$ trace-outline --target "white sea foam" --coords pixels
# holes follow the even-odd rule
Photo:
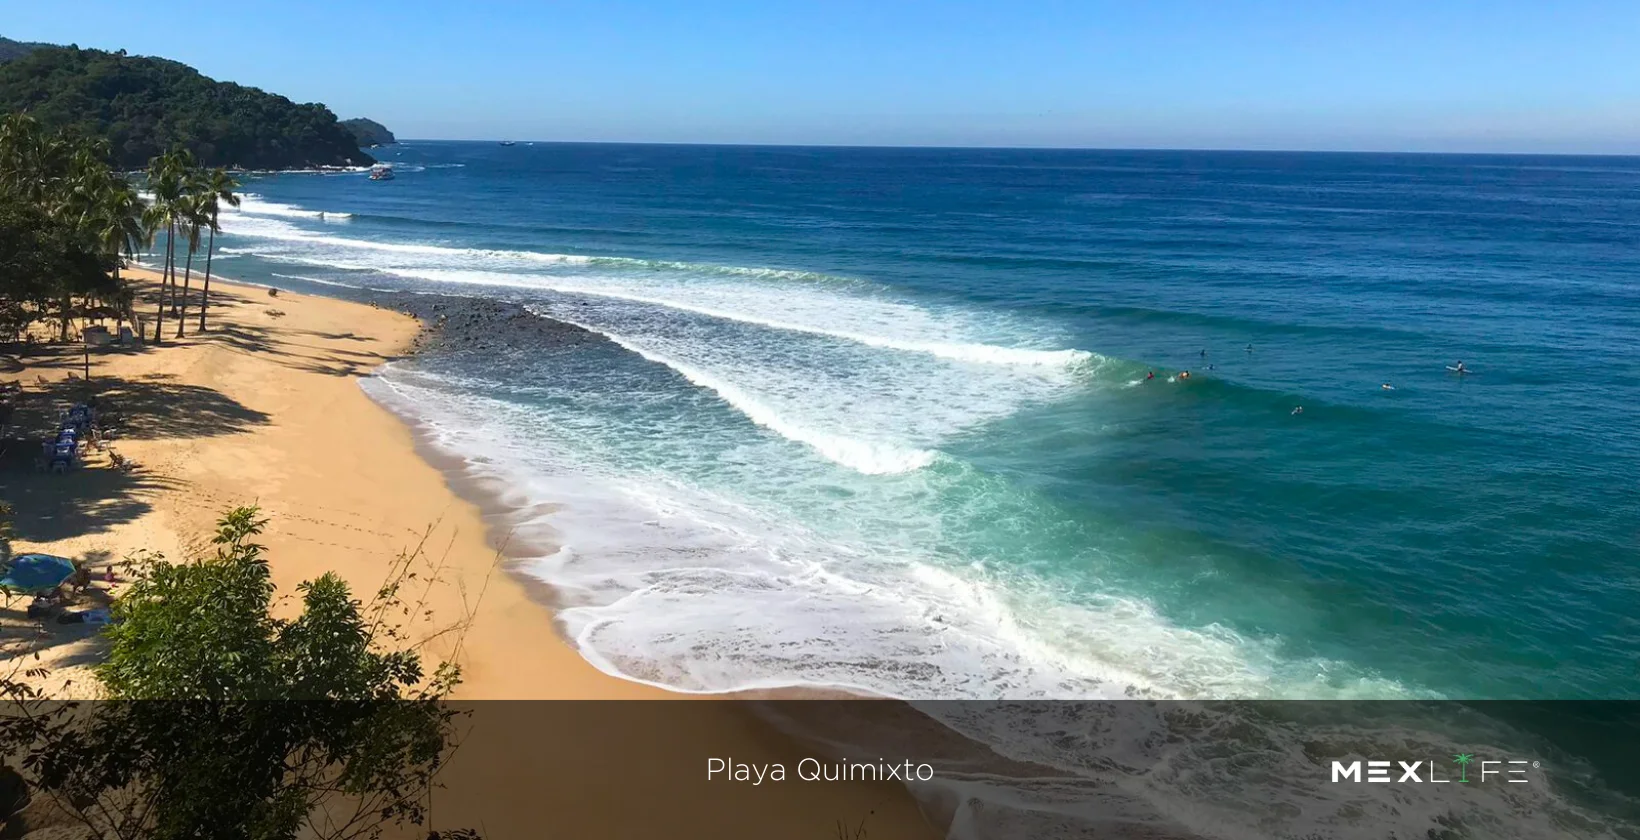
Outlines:
[[[869,316],[859,328],[836,327],[835,294],[822,290],[815,302],[816,291],[799,287],[779,287],[766,304],[748,312],[748,293],[744,288],[710,288],[698,283],[669,295],[656,294],[653,277],[640,288],[608,277],[533,275],[501,271],[537,265],[585,265],[621,263],[686,271],[698,268],[690,264],[617,260],[587,256],[514,250],[473,249],[339,237],[282,224],[252,223],[231,227],[232,232],[264,239],[342,250],[362,250],[442,258],[440,264],[365,264],[332,255],[290,254],[293,258],[346,268],[374,268],[435,281],[538,289],[630,300],[783,330],[825,335],[880,348],[923,353],[971,363],[1073,368],[1085,366],[1100,359],[1086,350],[1049,350],[1001,346],[980,342],[956,342],[932,337],[961,330],[962,324],[930,322],[926,312],[881,301],[851,301],[854,312]],[[809,273],[737,268],[747,276],[793,278],[814,276]],[[819,315],[808,322],[791,318],[792,313]],[[703,305],[697,302],[704,295],[720,305]],[[291,216],[310,212],[292,208]],[[267,215],[287,215],[284,210]]]
[[[1286,774],[1299,767],[1326,772],[1322,756],[1439,755],[1459,752],[1512,753],[1468,728],[1460,744],[1442,730],[1289,726],[1211,708],[1168,710],[1137,702],[1108,708],[1124,718],[1082,719],[1073,704],[929,705],[933,698],[1408,697],[1405,687],[1368,677],[1337,681],[1338,662],[1284,662],[1276,639],[1254,640],[1220,628],[1192,629],[1169,622],[1141,599],[1066,597],[1045,580],[996,577],[977,567],[946,564],[933,555],[849,541],[678,479],[619,468],[600,457],[584,460],[576,417],[477,394],[466,376],[393,365],[365,385],[373,396],[417,422],[431,444],[465,462],[464,470],[504,488],[514,534],[536,534],[555,545],[520,567],[554,586],[563,605],[557,617],[587,660],[611,675],[688,692],[814,687],[907,698],[951,730],[988,748],[946,757],[935,783],[912,788],[920,798],[955,806],[952,837],[1075,837],[1117,823],[1131,832],[1238,839],[1277,836],[1379,837],[1390,826],[1417,834],[1460,826],[1525,838],[1618,837],[1610,821],[1568,802],[1553,785],[1490,785],[1458,796],[1440,786],[1311,785]],[[1000,760],[1046,768],[1021,781],[984,763]],[[1556,766],[1557,779],[1569,779],[1576,768]],[[779,460],[759,461],[763,469],[780,470]]]
[[[644,348],[630,339],[612,333],[602,332],[605,337],[644,358],[672,369],[691,382],[714,392],[753,422],[793,441],[809,446],[828,459],[867,475],[893,474],[919,469],[931,463],[938,453],[928,450],[903,449],[892,445],[858,440],[805,427],[781,417],[776,411],[736,385],[712,374]]]
[[[599,457],[583,461],[584,433],[639,440],[572,416],[474,395],[472,381],[393,366],[365,385],[372,395],[421,424],[433,444],[508,488],[510,506],[526,512],[554,502],[545,519],[561,542],[560,550],[526,568],[563,592],[562,621],[589,659],[613,674],[683,690],[709,692],[784,686],[822,686],[907,698],[1059,698],[1229,696],[1397,697],[1408,693],[1394,683],[1365,679],[1338,683],[1327,678],[1328,662],[1294,669],[1277,656],[1277,642],[1250,640],[1221,628],[1193,629],[1173,625],[1142,601],[1126,597],[1068,598],[1048,581],[940,561],[920,539],[911,545],[847,541],[693,483],[618,468]],[[797,468],[772,451],[740,450],[751,472],[734,483],[754,497],[753,481],[776,492]],[[913,507],[881,511],[883,532],[918,533],[930,526]],[[1313,684],[1294,684],[1291,673],[1315,673]],[[859,482],[852,492],[870,494],[872,485]]]
[[[457,248],[426,244],[380,241],[342,237],[319,231],[308,230],[271,218],[256,218],[259,214],[253,211],[225,219],[224,228],[235,234],[267,240],[307,244],[346,250],[366,250],[393,254],[422,255],[458,260],[519,261],[537,264],[587,264],[594,258],[586,256],[522,251]],[[317,211],[298,210],[291,214],[272,213],[264,214],[270,216],[285,215],[290,218],[317,218]]]
[[[829,336],[879,348],[925,353],[948,359],[987,364],[1005,364],[1068,368],[1089,363],[1096,356],[1083,350],[1034,350],[979,344],[945,343],[904,339],[829,328],[694,304],[686,300],[633,293],[624,289],[548,281],[541,286],[560,292],[600,296],[667,307],[717,318],[739,321],[775,329]]]
[[[1418,692],[1329,660],[1284,657],[1282,640],[1175,623],[1145,599],[1095,588],[1072,591],[1006,556],[964,555],[960,528],[1017,511],[993,506],[998,493],[958,486],[959,515],[928,509],[969,467],[959,457],[965,433],[1090,386],[1082,371],[1102,360],[1081,351],[1056,349],[1051,330],[940,304],[909,302],[800,273],[377,241],[330,235],[302,216],[252,212],[235,216],[229,227],[254,254],[322,268],[293,277],[324,284],[327,267],[404,278],[410,291],[471,289],[530,302],[537,311],[602,334],[621,347],[567,351],[593,367],[557,375],[563,357],[542,361],[555,375],[524,381],[521,371],[432,371],[421,365],[393,365],[364,385],[374,397],[417,422],[433,445],[504,488],[517,534],[545,533],[558,548],[522,566],[559,592],[564,630],[587,659],[607,673],[688,692],[813,686],[911,698],[1286,697],[1408,697]],[[958,837],[1013,807],[1079,825],[1099,819],[1081,798],[990,788],[974,776],[957,780]],[[1202,781],[1190,769],[1217,756],[1178,755],[1140,780],[1090,774],[1106,790],[1151,803]],[[1351,825],[1317,823],[1336,837],[1376,836],[1377,818],[1414,813],[1434,822],[1447,814],[1438,800],[1393,798],[1373,790],[1350,805],[1371,816]],[[1204,806],[1177,822],[1212,837],[1269,837],[1268,824]],[[1288,796],[1277,786],[1267,800],[1310,821],[1328,816],[1317,802]],[[1072,738],[1061,752],[1019,757],[1084,775]],[[1499,814],[1548,803],[1521,798],[1494,809]],[[1521,836],[1555,836],[1544,818]],[[1276,738],[1255,748],[1275,752],[1295,745]]]
[[[232,224],[231,217],[238,214],[248,214],[254,216],[269,216],[317,221],[346,220],[352,217],[352,213],[308,209],[294,205],[266,200],[256,193],[244,193],[240,195],[241,201],[239,208],[223,207],[223,214],[229,217],[228,225]]]
[[[603,383],[529,408],[472,397],[473,383],[449,383],[399,367],[370,387],[435,430],[439,445],[495,472],[529,501],[581,500],[551,521],[570,537],[565,552],[540,569],[543,578],[583,595],[565,615],[587,656],[626,676],[693,690],[729,690],[796,673],[806,682],[917,696],[1093,696],[1137,690],[1158,695],[1268,695],[1288,679],[1265,644],[1221,630],[1173,627],[1140,600],[1069,598],[1030,577],[1018,580],[923,553],[950,540],[939,517],[917,511],[929,488],[963,467],[929,469],[947,447],[978,427],[1088,386],[1075,370],[1098,358],[1081,352],[1012,346],[982,339],[1023,330],[993,316],[912,303],[825,283],[665,270],[625,276],[589,259],[339,237],[294,225],[301,220],[248,214],[231,231],[255,239],[254,250],[276,259],[519,294],[541,312],[604,335],[635,356],[663,366],[740,417],[775,434],[759,435],[658,394],[639,394]],[[840,499],[821,533],[790,520],[801,510],[771,500],[812,484],[821,499]],[[1377,684],[1343,688],[1321,681],[1309,693],[1395,691]],[[716,490],[704,484],[726,469],[739,476]],[[793,442],[826,460],[793,457]],[[665,479],[645,473],[651,464],[668,464]],[[666,419],[647,418],[640,407],[654,404]],[[996,512],[981,508],[964,517],[979,521]],[[665,614],[670,632],[652,623]]]
[[[963,339],[996,330],[967,312],[934,309],[823,283],[668,270],[614,271],[602,260],[566,255],[354,239],[303,228],[282,218],[237,218],[233,233],[257,238],[256,251],[278,260],[456,286],[515,292],[547,304],[545,314],[609,336],[621,346],[675,370],[688,381],[712,392],[749,420],[864,475],[894,475],[931,465],[943,443],[980,426],[1087,385],[1086,373],[1098,358],[1084,351],[1039,349]]]

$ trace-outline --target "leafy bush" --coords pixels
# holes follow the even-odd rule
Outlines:
[[[380,640],[399,637],[392,617],[409,613],[396,595],[399,584],[413,575],[408,554],[369,606],[353,599],[345,583],[331,573],[301,585],[302,614],[286,621],[270,614],[275,592],[262,546],[254,541],[265,524],[255,508],[237,508],[221,518],[212,557],[184,564],[153,558],[115,603],[110,655],[96,671],[111,700],[74,715],[59,707],[21,716],[33,726],[0,719],[0,754],[22,751],[33,791],[51,796],[97,837],[282,839],[304,834],[335,838],[374,836],[386,823],[422,824],[431,785],[450,748],[456,713],[440,703],[458,681],[457,669],[447,664],[426,675],[415,649],[390,649]]]

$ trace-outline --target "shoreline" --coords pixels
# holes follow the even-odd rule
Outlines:
[[[209,333],[140,348],[93,352],[91,384],[135,421],[114,447],[140,466],[128,479],[93,462],[66,476],[6,474],[7,498],[20,509],[15,549],[118,560],[142,548],[186,558],[228,506],[256,502],[270,520],[264,538],[275,583],[283,596],[324,571],[337,570],[360,598],[374,592],[394,557],[425,539],[426,557],[441,566],[424,599],[437,618],[411,629],[429,643],[425,655],[442,658],[452,653],[437,624],[472,613],[460,654],[464,677],[453,700],[656,700],[694,698],[599,671],[561,636],[542,582],[532,586],[495,547],[508,541],[486,510],[455,491],[451,474],[401,415],[371,398],[359,382],[383,364],[412,353],[423,324],[393,309],[326,296],[279,292],[213,277]],[[587,814],[582,780],[536,786],[521,800],[494,814],[493,790],[474,798],[490,831],[537,828],[544,812],[608,837],[676,831],[684,813],[713,836],[833,835],[836,820],[869,813],[880,836],[936,835],[904,785],[871,783],[769,789],[751,800],[730,794]],[[694,730],[656,734],[599,727],[597,731],[540,733],[545,750],[695,768],[709,756],[733,754],[740,760],[795,763],[800,745],[729,703],[721,703]],[[48,625],[56,694],[68,697],[95,685],[86,671],[99,658],[99,640],[90,634],[58,640],[62,627]],[[6,378],[41,379],[47,405],[67,391],[81,364],[78,348],[60,345],[25,359]],[[458,750],[447,781],[459,801],[460,781],[495,772],[464,764]],[[561,762],[528,772],[544,781],[587,770]],[[456,808],[438,820],[450,826],[475,813]],[[137,268],[126,275],[151,289],[155,274]],[[152,332],[151,310],[140,303],[136,309]],[[113,491],[119,499],[85,497]]]
[[[415,454],[440,472],[450,493],[473,507],[485,526],[485,542],[500,557],[500,567],[535,603],[552,615],[552,627],[558,641],[599,673],[621,682],[641,686],[675,697],[726,700],[800,700],[821,699],[898,701],[894,698],[871,694],[855,688],[794,683],[788,685],[720,691],[690,691],[602,669],[569,637],[557,615],[563,601],[557,586],[522,568],[531,562],[547,558],[564,546],[540,535],[553,530],[550,522],[530,522],[530,535],[520,536],[520,520],[528,516],[548,517],[563,506],[559,503],[508,504],[505,484],[498,479],[471,474],[471,461],[439,448],[422,422],[366,394],[368,398],[393,415],[408,429]]]

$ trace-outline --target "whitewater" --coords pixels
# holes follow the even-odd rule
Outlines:
[[[1625,164],[1558,167],[1552,184],[1520,161],[1154,153],[743,149],[422,144],[398,150],[401,177],[383,185],[352,175],[264,177],[218,238],[241,280],[464,316],[463,297],[498,301],[509,317],[383,369],[363,386],[445,456],[521,551],[517,569],[551,585],[563,635],[606,673],[689,693],[806,685],[903,698],[1235,698],[1610,697],[1633,694],[1632,549],[1640,514],[1622,493],[1640,448],[1625,430],[1640,302],[1625,279],[1639,270],[1612,197],[1640,182]],[[1533,808],[1520,836],[1554,836],[1576,816],[1547,788],[1528,802],[1389,797],[1352,800],[1355,811],[1485,827]],[[1142,807],[1198,783],[1216,755],[1172,755],[1148,778],[1104,778],[1070,745],[1028,758]],[[996,814],[1026,810],[1096,825],[1077,797],[988,789],[976,777],[960,791]],[[1261,795],[1331,836],[1374,836],[1368,820],[1344,831],[1330,803],[1289,797],[1275,779]],[[1315,744],[1242,720],[1248,755],[1306,756]],[[1269,836],[1233,815],[1204,809],[1191,830],[1219,836]],[[1608,388],[1573,387],[1562,374],[1594,357],[1611,363]],[[968,720],[941,718],[989,745],[1008,741],[994,719]],[[1487,376],[1454,382],[1443,358],[1486,364]],[[1325,749],[1358,750],[1357,736],[1340,731]],[[1466,747],[1420,732],[1431,751]]]
[[[652,421],[639,416],[582,416],[567,407],[563,380],[541,388],[428,364],[392,366],[367,385],[373,395],[414,420],[442,450],[512,489],[517,510],[567,501],[548,523],[564,544],[528,568],[572,597],[561,617],[588,659],[611,673],[680,690],[710,692],[782,685],[813,685],[901,697],[1275,696],[1295,690],[1322,696],[1400,696],[1406,689],[1370,675],[1319,680],[1307,675],[1348,670],[1328,663],[1282,662],[1276,641],[1247,638],[1225,627],[1176,628],[1138,597],[1105,592],[1066,601],[1052,580],[936,548],[954,512],[929,508],[929,497],[970,495],[979,478],[972,466],[943,450],[1008,417],[1119,384],[1121,367],[1087,350],[1053,347],[1055,333],[1016,317],[905,300],[861,281],[815,273],[367,238],[323,223],[349,216],[250,197],[223,225],[234,241],[224,251],[330,272],[280,273],[275,277],[330,286],[492,295],[524,302],[536,314],[580,327],[654,367],[722,406],[709,417],[678,421],[675,440],[656,441]],[[582,399],[608,375],[591,369],[572,389]],[[995,504],[961,516],[1028,516]],[[683,567],[649,565],[650,556],[691,556]],[[845,503],[799,498],[828,484],[822,495],[848,494]],[[748,440],[736,427],[741,420],[771,435]],[[650,463],[621,463],[635,449],[652,449]]]

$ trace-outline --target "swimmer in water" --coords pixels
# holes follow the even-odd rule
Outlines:
[[[1186,371],[1181,371],[1178,375],[1177,379],[1188,379],[1191,375],[1187,369]]]
[[[1302,414],[1304,410],[1302,406],[1297,406],[1292,410],[1291,415],[1294,416]]]
[[[1146,381],[1154,380],[1155,376],[1154,371],[1150,371],[1146,377]]]
[[[1205,349],[1203,349],[1200,354],[1201,359],[1202,357],[1204,360],[1207,356],[1208,351]]]

